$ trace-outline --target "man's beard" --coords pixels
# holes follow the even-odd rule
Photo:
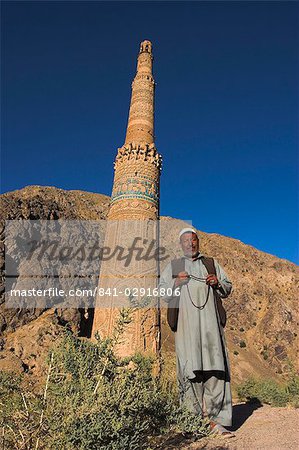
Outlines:
[[[189,250],[188,250],[185,252],[185,256],[191,258],[191,257],[194,258],[198,256],[199,252],[199,250],[191,249]]]

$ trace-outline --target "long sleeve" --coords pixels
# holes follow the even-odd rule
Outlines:
[[[231,292],[232,290],[232,284],[227,275],[223,269],[215,259],[214,261],[216,270],[216,274],[219,282],[220,287],[216,289],[219,294],[221,298],[227,298]]]
[[[162,273],[160,277],[160,282],[158,287],[160,295],[161,298],[168,303],[174,296],[174,287],[175,281],[173,277],[172,276],[172,266],[170,262],[166,267]]]

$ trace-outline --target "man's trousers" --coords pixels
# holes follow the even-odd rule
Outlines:
[[[185,378],[177,360],[177,372],[179,387],[181,407],[182,405],[192,413],[197,414],[201,414],[203,418],[207,416],[212,420],[224,426],[232,426],[232,400],[229,376],[224,372],[220,371],[207,371],[203,372],[199,371],[195,373],[195,377],[191,379]]]

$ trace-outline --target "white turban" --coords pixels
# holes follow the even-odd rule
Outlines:
[[[198,238],[197,231],[195,229],[191,228],[185,228],[181,230],[179,234],[179,240],[183,234],[188,233],[195,233],[197,236]]]

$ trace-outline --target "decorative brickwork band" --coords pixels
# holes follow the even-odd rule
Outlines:
[[[154,144],[137,144],[133,142],[125,145],[118,149],[118,153],[114,165],[115,169],[115,173],[109,218],[114,219],[120,218],[131,219],[146,218],[157,219],[159,207],[159,177],[161,169],[162,161],[161,157],[158,153]]]

